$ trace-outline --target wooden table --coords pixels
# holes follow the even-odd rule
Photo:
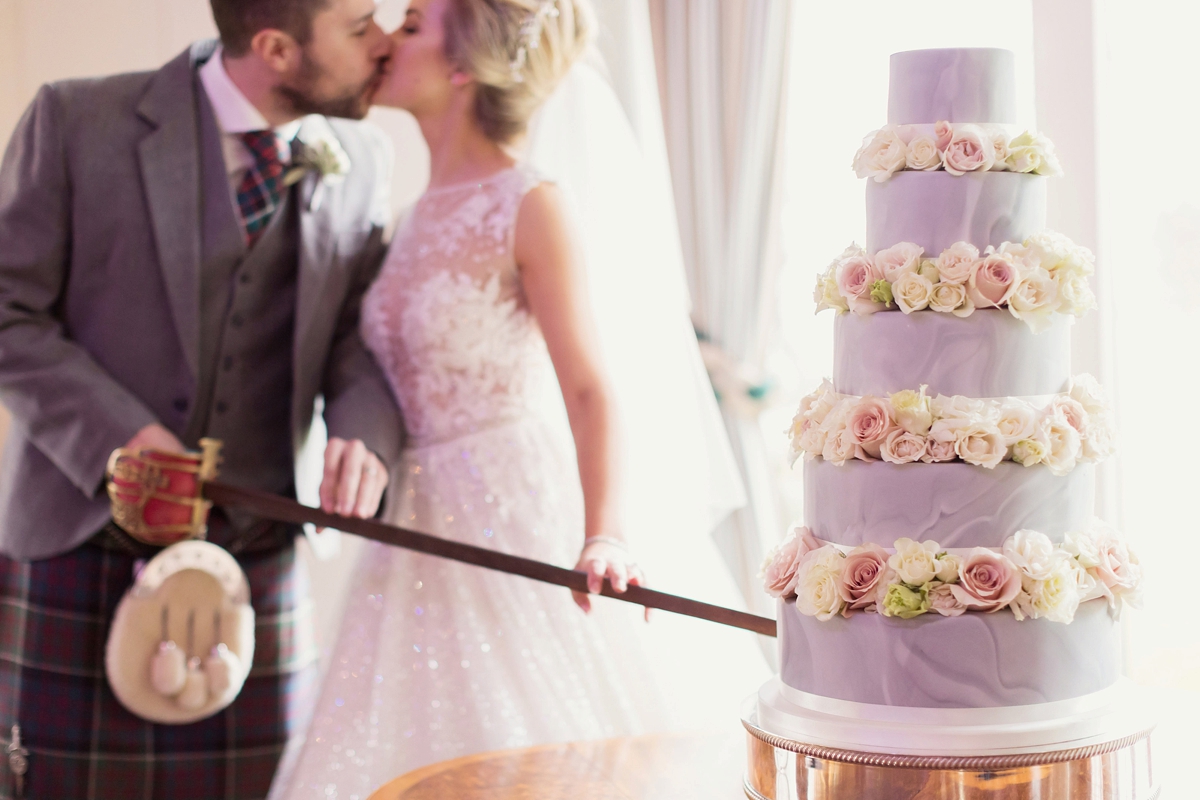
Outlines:
[[[554,745],[474,755],[425,767],[397,778],[374,793],[368,800],[591,800],[656,800],[660,798],[687,798],[691,800],[745,800],[742,786],[746,755],[746,735],[739,730],[726,736],[660,735]]]

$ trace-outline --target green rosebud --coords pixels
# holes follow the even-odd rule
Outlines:
[[[905,619],[910,619],[925,613],[930,609],[930,601],[928,595],[928,587],[924,586],[914,589],[902,583],[894,583],[888,586],[882,606],[882,610],[885,616],[893,616]]]
[[[893,305],[894,299],[891,284],[885,280],[881,279],[872,284],[871,299],[876,302],[882,303],[889,307]]]

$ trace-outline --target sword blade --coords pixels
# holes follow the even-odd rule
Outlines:
[[[272,521],[296,524],[310,523],[320,527],[333,528],[368,539],[418,552],[561,586],[583,593],[587,593],[587,581],[584,573],[526,558],[454,541],[373,520],[366,520],[330,514],[277,495],[215,482],[206,482],[203,486],[203,496],[218,506],[238,509]],[[629,586],[626,592],[618,594],[606,579],[600,595],[639,605],[697,618],[774,637],[777,633],[775,620],[638,586]]]

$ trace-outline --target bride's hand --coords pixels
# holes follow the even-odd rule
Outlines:
[[[631,558],[625,546],[598,537],[597,539],[586,541],[575,569],[587,574],[588,594],[572,592],[575,601],[586,613],[591,610],[590,594],[599,594],[603,587],[604,578],[607,578],[616,592],[623,593],[629,585],[646,586],[646,580],[643,571]],[[650,610],[647,606],[645,610],[645,619],[649,622]]]

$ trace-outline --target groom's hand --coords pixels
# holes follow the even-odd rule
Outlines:
[[[324,474],[319,492],[322,509],[328,513],[364,518],[374,517],[388,482],[387,470],[378,457],[368,449],[360,439],[349,441],[334,437],[329,439],[326,450]]]

